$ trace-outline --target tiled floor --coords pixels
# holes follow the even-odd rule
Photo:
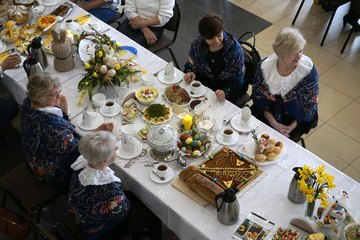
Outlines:
[[[353,35],[344,53],[339,54],[349,30],[349,26],[342,30],[342,16],[348,12],[349,4],[339,8],[337,12],[323,47],[320,47],[320,42],[323,36],[330,14],[325,12],[319,5],[315,5],[309,0],[305,3],[295,24],[303,33],[308,42],[304,53],[311,57],[318,69],[320,76],[319,115],[320,119],[319,126],[307,135],[305,139],[307,148],[321,158],[360,182],[360,62],[360,38],[358,33]],[[282,27],[289,26],[301,1],[297,0],[231,0],[229,1],[274,24],[257,35],[257,47],[263,57],[273,53],[271,43],[277,33]]]

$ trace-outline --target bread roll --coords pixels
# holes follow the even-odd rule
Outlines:
[[[180,179],[184,181],[185,181],[190,177],[197,173],[198,173],[198,169],[195,166],[191,165],[181,171],[179,174]]]
[[[215,200],[216,195],[217,195],[222,192],[223,192],[223,189],[215,183],[199,173],[196,173],[187,179],[186,182],[189,187],[190,188],[200,196],[206,200],[208,202],[215,207],[216,207]]]
[[[267,156],[263,154],[256,154],[255,156],[255,160],[261,162],[266,161],[267,160]]]
[[[276,159],[278,155],[279,154],[277,154],[273,152],[266,154],[267,159],[268,161],[272,161]]]

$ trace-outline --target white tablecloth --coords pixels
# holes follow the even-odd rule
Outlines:
[[[305,205],[292,203],[287,198],[288,187],[293,175],[292,168],[306,164],[313,166],[326,165],[326,171],[335,176],[336,189],[331,192],[335,195],[341,188],[349,192],[348,210],[355,215],[360,213],[360,184],[320,159],[312,153],[291,141],[264,124],[261,124],[257,129],[258,134],[267,133],[284,143],[284,152],[282,156],[276,163],[263,167],[265,175],[262,179],[258,180],[254,186],[242,193],[238,200],[240,205],[240,220],[232,226],[225,226],[218,222],[215,209],[211,206],[202,207],[169,184],[158,184],[149,179],[150,167],[144,167],[144,161],[152,160],[148,153],[146,157],[138,161],[130,168],[124,168],[124,164],[129,160],[119,160],[112,166],[121,178],[124,185],[137,195],[180,239],[189,240],[213,239],[215,240],[230,239],[240,224],[250,212],[254,212],[270,220],[276,224],[270,236],[280,226],[284,227],[289,226],[289,220],[295,216],[303,216]],[[83,67],[77,56],[75,69],[65,73],[57,73],[53,67],[53,57],[48,55],[49,65],[45,70],[60,78],[63,86],[63,93],[67,96],[73,123],[76,124],[82,110],[89,101],[84,101],[83,105],[78,105],[79,94],[77,90],[77,85],[82,76]],[[117,40],[124,44],[136,47],[138,51],[138,57],[136,61],[141,67],[149,72],[155,72],[165,66],[166,62],[111,28],[107,33],[112,39]],[[3,81],[14,97],[21,104],[26,95],[27,78],[23,69],[6,71],[7,76]],[[212,91],[208,90],[206,94],[211,106],[211,115],[219,120],[219,127],[221,127],[221,119],[228,119],[240,110],[229,102],[217,102]],[[251,140],[251,134],[240,136],[238,143],[229,147],[235,151],[243,144]],[[112,118],[105,118],[105,122],[115,121],[115,133],[119,133],[120,123],[120,116]],[[139,128],[146,125],[140,117],[135,120],[134,128]],[[69,17],[73,18],[82,13],[81,9],[75,6],[73,11]],[[165,85],[157,80],[154,84],[162,95]],[[198,159],[189,159],[189,164],[199,164],[205,159],[202,157]],[[180,170],[176,163],[170,162],[170,166],[175,171],[175,178]],[[140,83],[130,85],[130,92],[140,87]],[[211,152],[216,150],[219,144],[213,140]],[[175,126],[177,120],[175,115],[168,124]],[[78,129],[81,135],[87,133]],[[149,148],[144,142],[143,148]],[[181,85],[187,87],[186,83],[182,82]],[[160,96],[158,102],[164,101]]]

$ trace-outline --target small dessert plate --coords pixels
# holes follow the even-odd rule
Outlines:
[[[236,144],[239,140],[239,134],[237,132],[233,131],[234,136],[233,136],[231,141],[226,141],[223,139],[223,135],[219,131],[216,135],[216,140],[221,144],[226,146],[230,146]]]
[[[189,85],[186,87],[186,91],[189,93],[190,97],[195,98],[197,98],[205,95],[207,91],[207,87],[203,86],[202,87],[199,92],[200,93],[195,93],[191,91],[191,85]]]
[[[118,150],[116,151],[116,155],[121,158],[126,159],[131,159],[136,157],[140,155],[143,149],[141,142],[134,138],[133,140],[135,144],[134,151],[131,152],[123,150],[123,146],[121,141],[117,141],[116,146],[117,144]]]
[[[158,77],[159,81],[165,84],[174,84],[180,82],[182,80],[182,76],[180,76],[180,74],[175,71],[174,74],[174,75],[173,79],[165,79],[165,71],[163,70],[158,73]]]
[[[253,116],[251,116],[250,121],[250,125],[248,126],[243,126],[241,123],[241,114],[238,114],[232,118],[230,122],[232,127],[237,131],[245,133],[250,132],[251,132],[252,129],[256,129],[260,124],[260,121]]]
[[[100,109],[100,113],[105,117],[113,117],[119,114],[121,110],[121,108],[119,104],[115,103],[114,104],[114,111],[109,113],[110,112],[106,112],[105,107],[106,109],[105,105],[101,106]]]
[[[41,0],[42,5],[47,7],[54,6],[58,4],[59,4],[59,2],[55,0]]]
[[[174,173],[172,169],[170,167],[168,170],[167,176],[166,174],[165,180],[162,180],[156,175],[155,174],[151,169],[150,173],[150,179],[157,183],[166,183],[172,180],[174,176]]]
[[[78,118],[77,123],[78,127],[83,130],[88,131],[94,130],[100,126],[100,125],[104,123],[104,118],[98,113],[94,112],[90,112],[88,113],[91,117],[95,118],[94,119],[90,125],[83,126],[85,125],[82,124],[82,115]]]

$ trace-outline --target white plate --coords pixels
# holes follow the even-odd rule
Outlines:
[[[202,88],[199,93],[193,93],[190,88],[191,88],[191,85],[188,85],[186,88],[187,92],[189,93],[190,97],[195,98],[200,97],[205,95],[207,91],[207,87],[206,87],[202,85]]]
[[[233,131],[234,137],[233,135],[232,141],[224,141],[223,136],[219,131],[216,135],[216,138],[219,143],[223,145],[228,146],[236,144],[239,140],[239,134],[237,132]]]
[[[158,73],[158,78],[160,81],[161,82],[165,84],[174,84],[180,82],[182,80],[182,76],[178,75],[180,74],[174,71],[174,78],[171,80],[169,80],[165,79],[165,75],[164,77],[165,71],[163,70]]]
[[[89,40],[85,39],[83,40],[81,40],[79,44],[79,56],[82,61],[85,62],[89,61],[92,56],[94,55],[95,51],[95,43]]]
[[[241,113],[233,117],[230,122],[232,127],[237,131],[245,133],[250,132],[251,132],[252,129],[256,129],[260,124],[260,121],[253,116],[251,116],[250,122],[250,126],[246,127],[242,125],[241,124]]]
[[[7,46],[5,43],[0,40],[0,52],[2,52],[6,50]]]
[[[277,158],[275,160],[271,161],[262,161],[264,162],[257,161],[254,159],[255,155],[255,144],[254,140],[251,139],[250,141],[245,144],[244,144],[238,148],[238,152],[241,154],[244,154],[247,158],[248,156],[249,160],[258,165],[268,165],[273,164],[277,162],[281,159],[284,154],[284,145],[281,152]]]
[[[40,1],[42,5],[47,6],[54,6],[59,4],[59,1],[55,0],[42,0]]]
[[[116,146],[117,144],[118,150],[116,151],[116,155],[121,158],[126,159],[130,159],[136,157],[140,155],[143,149],[141,142],[139,141],[135,138],[133,138],[134,144],[135,142],[135,147],[133,152],[131,152],[123,151],[122,142],[121,140],[117,141]]]
[[[91,28],[93,28],[98,32],[102,32],[100,31],[105,29],[105,26],[101,24],[101,21],[99,21],[95,23],[90,21],[91,22],[88,22],[84,23],[82,27],[84,31],[89,32],[87,33],[92,33],[95,31]]]
[[[150,174],[150,176],[151,180],[152,180],[157,183],[166,183],[172,180],[174,176],[174,173],[172,169],[170,167],[169,170],[165,178],[165,180],[159,180],[161,179],[157,176],[155,174],[151,169]]]
[[[99,113],[93,112],[91,112],[87,113],[95,118],[91,125],[87,126],[83,126],[82,123],[82,113],[81,116],[78,118],[77,123],[78,127],[82,129],[83,130],[87,131],[94,130],[100,126],[100,125],[104,123],[104,118]]]
[[[114,104],[114,111],[111,113],[109,113],[105,111],[106,107],[105,105],[101,106],[100,108],[100,112],[103,116],[108,117],[113,117],[119,114],[121,110],[121,108],[119,104],[115,103]]]

